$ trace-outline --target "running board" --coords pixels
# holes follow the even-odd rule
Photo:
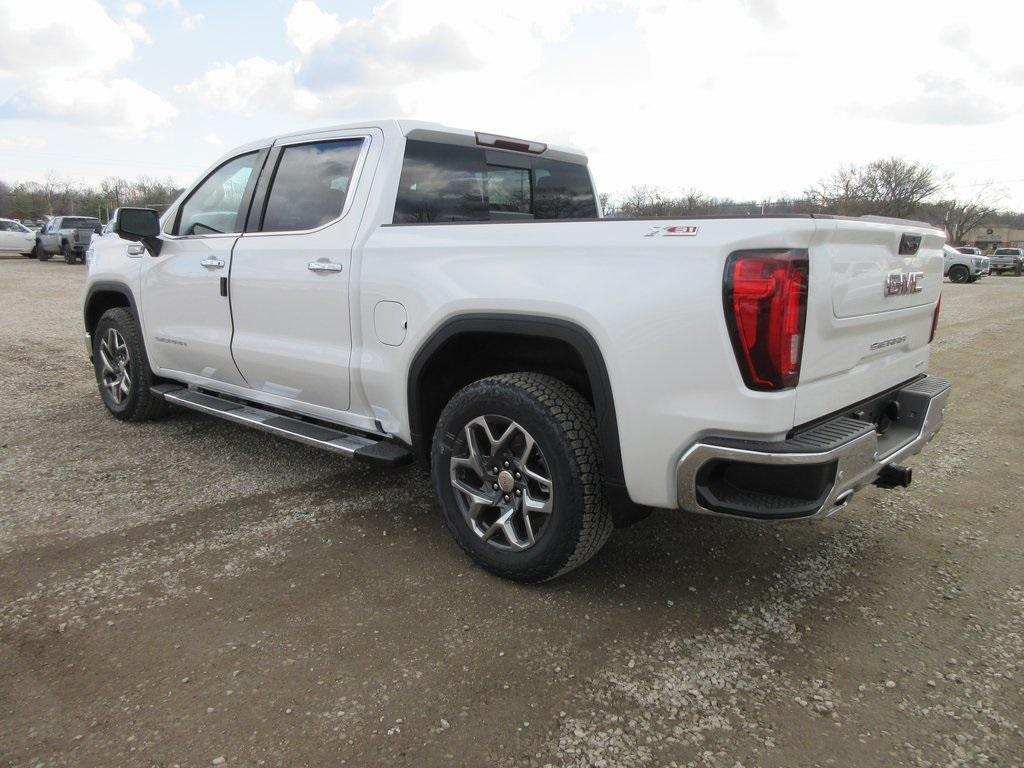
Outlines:
[[[167,402],[247,426],[308,445],[341,454],[361,461],[388,466],[398,466],[410,461],[411,455],[408,449],[400,445],[336,427],[329,427],[286,416],[227,398],[195,391],[176,384],[159,384],[151,387],[151,393]]]

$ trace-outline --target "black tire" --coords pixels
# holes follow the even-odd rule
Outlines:
[[[584,564],[604,545],[614,527],[604,494],[602,478],[602,457],[594,410],[579,393],[554,377],[533,373],[511,373],[479,380],[458,391],[443,410],[433,437],[431,463],[434,486],[447,526],[457,542],[478,565],[497,575],[520,582],[537,583],[562,575]],[[534,438],[550,480],[552,511],[543,517],[533,545],[517,552],[498,549],[475,532],[461,510],[452,485],[452,460],[466,448],[465,430],[471,421],[484,416],[513,422]]]
[[[968,281],[970,277],[969,269],[962,265],[955,265],[949,269],[949,277],[952,282],[957,283],[964,283]]]
[[[160,418],[166,410],[166,402],[153,395],[150,389],[154,382],[154,377],[149,365],[139,328],[131,312],[124,308],[115,308],[106,311],[100,318],[93,336],[94,369],[101,398],[109,412],[116,418],[127,421],[145,421]],[[130,380],[129,391],[119,403],[104,382],[104,356],[117,365],[108,353],[113,345],[103,346],[111,330],[121,337],[127,352],[127,370]]]
[[[63,256],[64,260],[66,264],[73,264],[75,260],[75,256],[73,251],[68,243],[62,243],[61,252]]]
[[[49,260],[50,256],[45,250],[40,241],[37,241],[35,249],[35,253],[36,257],[39,261],[44,262]]]

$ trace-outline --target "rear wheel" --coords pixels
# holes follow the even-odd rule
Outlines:
[[[950,280],[955,283],[963,283],[968,281],[970,277],[969,271],[964,265],[955,265],[949,269],[949,274]]]
[[[530,373],[499,374],[473,383],[458,392],[444,409],[434,434],[431,463],[434,485],[447,525],[455,539],[478,565],[500,576],[522,582],[540,582],[563,574],[583,564],[601,548],[614,525],[603,492],[600,448],[594,411],[579,393],[553,377]]]
[[[75,260],[74,252],[69,244],[66,242],[62,244],[61,252],[63,256],[65,263],[69,264],[73,264]]]
[[[154,382],[139,329],[130,311],[123,308],[108,309],[102,316],[94,332],[93,351],[95,373],[101,398],[110,413],[118,419],[129,421],[143,421],[157,418],[163,415],[166,404],[151,393],[150,388]]]

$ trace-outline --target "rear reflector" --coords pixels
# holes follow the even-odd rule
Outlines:
[[[807,250],[741,250],[730,255],[726,263],[724,293],[725,314],[738,364],[747,387],[758,390],[778,390],[796,386],[799,378],[805,327],[809,262]]]
[[[929,344],[933,341],[935,336],[939,319],[941,304],[941,292],[940,294],[934,311],[929,340]]]
[[[514,151],[524,152],[532,154],[541,154],[547,149],[547,145],[542,143],[508,137],[477,132],[475,135],[477,144],[479,145]]]

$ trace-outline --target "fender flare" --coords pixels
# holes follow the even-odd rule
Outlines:
[[[126,283],[115,281],[98,281],[89,285],[83,304],[83,320],[86,331],[90,333],[90,307],[94,296],[99,293],[118,293],[127,299],[130,310],[137,324],[141,325],[135,298],[131,289]]]
[[[604,480],[607,485],[624,489],[625,483],[613,395],[606,364],[599,345],[585,328],[571,321],[549,317],[500,313],[465,313],[450,318],[433,331],[420,346],[412,359],[407,380],[407,401],[412,442],[414,446],[422,446],[429,437],[421,434],[420,396],[423,384],[421,380],[425,367],[435,352],[453,337],[467,333],[503,334],[554,339],[568,344],[576,351],[584,365],[591,387],[599,434],[604,455]]]

